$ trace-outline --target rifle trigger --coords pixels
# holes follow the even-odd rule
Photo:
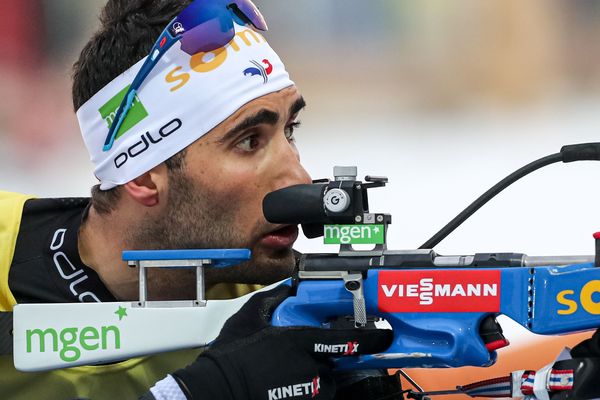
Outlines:
[[[496,320],[494,316],[489,315],[482,320],[479,329],[479,333],[488,351],[491,352],[509,345],[509,341],[504,337],[502,329],[500,325]]]

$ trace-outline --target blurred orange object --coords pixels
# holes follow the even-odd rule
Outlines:
[[[453,389],[458,385],[462,385],[497,377],[505,376],[514,371],[527,369],[532,370],[537,370],[553,361],[565,347],[571,348],[583,340],[591,336],[591,332],[582,333],[560,336],[543,336],[527,333],[525,338],[521,337],[517,344],[498,350],[498,360],[495,365],[486,368],[482,367],[470,367],[439,369],[408,369],[404,370],[412,379],[426,391],[444,390]],[[466,399],[471,398],[466,395],[433,396],[433,400]],[[406,380],[402,379],[402,388],[410,390],[411,386]]]

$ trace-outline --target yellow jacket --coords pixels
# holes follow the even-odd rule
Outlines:
[[[133,359],[107,365],[95,366],[85,366],[45,372],[19,372],[13,366],[12,355],[0,356],[0,400],[63,400],[86,399],[95,400],[136,399],[147,391],[154,383],[170,373],[191,363],[202,349],[192,349]],[[30,196],[0,191],[0,312],[10,312],[16,301],[8,286],[8,276],[20,227],[23,207]],[[238,297],[260,288],[255,285],[229,285],[221,284],[210,288],[206,293],[207,299],[221,299]]]

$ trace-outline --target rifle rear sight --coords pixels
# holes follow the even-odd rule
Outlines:
[[[303,184],[284,188],[268,194],[263,201],[263,211],[267,220],[272,223],[285,224],[300,224],[306,237],[313,238],[325,235],[325,243],[340,244],[340,255],[378,254],[387,249],[386,241],[388,225],[391,224],[391,215],[386,213],[369,213],[368,189],[385,186],[388,181],[387,177],[366,175],[364,182],[357,180],[357,166],[334,166],[334,180],[324,179],[316,180],[311,184]],[[358,243],[375,244],[374,249],[367,251],[357,251],[351,246]]]

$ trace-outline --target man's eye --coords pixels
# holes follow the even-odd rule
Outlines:
[[[287,139],[292,141],[295,140],[294,133],[295,129],[297,129],[300,127],[301,123],[300,121],[296,121],[296,122],[291,123],[287,126],[286,127],[284,132]]]
[[[249,152],[254,150],[258,146],[259,142],[257,136],[253,135],[245,138],[240,141],[236,144],[236,147],[243,151]]]

